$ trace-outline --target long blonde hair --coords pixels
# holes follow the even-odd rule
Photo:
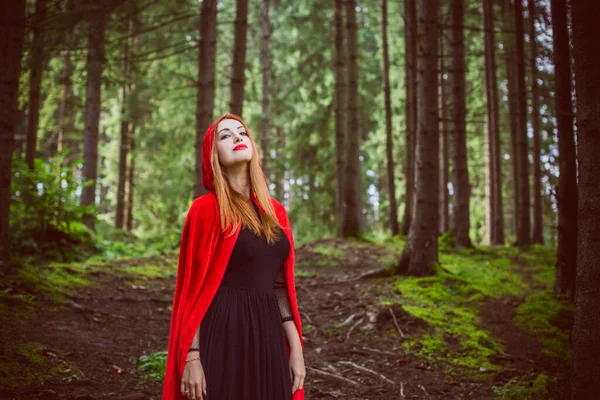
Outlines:
[[[224,114],[215,125],[211,158],[211,163],[214,173],[214,179],[215,193],[219,207],[222,231],[225,232],[228,226],[231,226],[230,237],[235,232],[240,224],[246,227],[258,236],[264,234],[269,244],[273,244],[278,237],[277,227],[281,227],[272,204],[265,177],[259,162],[259,154],[252,134],[245,122],[239,116],[232,114]],[[252,157],[249,163],[250,193],[255,193],[256,200],[265,211],[256,213],[250,201],[243,195],[231,187],[229,180],[224,174],[219,161],[216,143],[218,132],[218,124],[225,119],[234,119],[242,124],[252,144]]]

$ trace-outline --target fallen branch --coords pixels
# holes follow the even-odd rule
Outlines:
[[[355,387],[360,385],[359,383],[348,379],[336,374],[324,371],[311,367],[307,367],[307,369],[315,373],[324,377],[330,378],[342,383],[350,385]]]
[[[396,327],[398,331],[402,338],[404,338],[404,335],[402,331],[397,322],[397,320],[393,311],[390,307],[389,310],[392,316],[394,324]]]
[[[394,382],[383,375],[375,371],[365,367],[360,366],[353,362],[349,361],[337,361],[338,364],[351,366],[356,369],[362,372],[366,373],[375,377],[393,386],[396,384]]]
[[[389,351],[381,350],[372,348],[365,346],[360,347],[364,350],[381,354],[385,354],[395,356],[397,356],[397,354],[393,352]]]
[[[364,318],[365,317],[363,317],[354,324],[349,330],[346,335],[346,341],[348,341],[351,333],[357,325],[358,325],[363,322]]]

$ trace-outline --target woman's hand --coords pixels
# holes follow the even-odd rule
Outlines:
[[[303,388],[304,381],[306,374],[304,360],[302,350],[291,350],[289,358],[289,364],[291,372],[291,377],[293,384],[292,389],[292,393]]]
[[[187,397],[192,400],[202,400],[206,394],[206,380],[203,368],[200,360],[192,360],[194,361],[187,362],[184,368],[181,385],[181,391],[184,397]],[[187,390],[187,394],[183,394],[186,392]]]

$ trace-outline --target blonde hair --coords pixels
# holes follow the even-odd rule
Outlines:
[[[259,162],[259,155],[256,144],[249,128],[239,116],[232,114],[224,114],[215,125],[211,158],[211,165],[214,172],[214,180],[215,192],[220,212],[220,220],[223,233],[230,225],[232,230],[226,237],[232,236],[240,224],[246,227],[258,236],[264,234],[269,244],[274,244],[278,236],[278,227],[282,227],[276,215],[267,186],[265,177]],[[225,119],[234,119],[242,124],[252,144],[252,157],[249,163],[250,193],[255,193],[257,202],[261,205],[265,212],[256,213],[250,201],[243,195],[231,187],[229,180],[224,174],[219,161],[216,143],[219,123]]]

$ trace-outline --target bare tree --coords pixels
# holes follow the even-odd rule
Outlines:
[[[346,23],[348,66],[348,76],[347,127],[355,127],[347,137],[344,189],[344,216],[342,220],[342,233],[344,237],[357,236],[360,232],[360,162],[359,158],[360,148],[360,133],[358,117],[358,67],[357,60],[358,56],[357,43],[356,2],[353,0],[346,0]]]
[[[402,234],[407,235],[413,220],[415,203],[415,165],[416,133],[417,103],[416,90],[417,80],[416,65],[417,43],[417,21],[416,0],[404,0],[405,40],[405,53],[406,99],[405,104],[406,122],[405,177],[406,175],[405,198],[405,205],[402,226]]]
[[[0,268],[4,269],[10,267],[9,225],[10,209],[10,192],[12,172],[12,154],[14,146],[14,137],[17,118],[19,84],[25,28],[25,0],[10,0],[0,2],[0,52],[3,56],[3,61],[0,65],[0,207]]]
[[[346,137],[346,124],[347,120],[346,111],[347,106],[346,103],[347,90],[346,83],[346,63],[344,17],[344,0],[336,0],[335,7],[335,81],[335,134],[336,144],[335,148],[336,156],[336,172],[337,182],[336,209],[338,213],[337,220],[338,229],[337,236],[343,237],[343,219],[345,214],[343,196],[344,198],[344,181],[345,173],[344,169],[345,161]]]
[[[417,164],[416,177],[416,186],[417,206],[415,210],[415,217],[398,263],[395,268],[396,273],[422,276],[435,274],[435,264],[438,260],[439,200],[439,153],[438,96],[437,65],[438,51],[438,26],[437,21],[439,10],[439,0],[419,0],[418,7],[419,11],[417,59],[417,70],[419,76],[417,80],[417,97],[419,101],[417,119],[418,123],[416,160]]]
[[[215,90],[215,74],[216,52],[217,30],[217,15],[216,0],[204,0],[201,5],[200,10],[200,37],[198,63],[198,71],[199,71],[196,114],[195,168],[193,197],[197,198],[206,192],[202,184],[202,144],[205,132],[211,124],[213,119]]]
[[[597,335],[600,330],[600,292],[598,284],[600,280],[600,195],[600,135],[600,71],[598,67],[598,58],[600,54],[600,42],[597,38],[597,25],[600,20],[600,9],[596,1],[571,1],[573,40],[573,52],[577,106],[576,117],[577,121],[579,190],[578,207],[578,247],[575,320],[572,332],[573,364],[572,364],[571,399],[591,399],[596,397],[600,387],[600,342]]]
[[[382,7],[382,36],[383,58],[384,86],[386,133],[387,178],[390,213],[390,228],[392,235],[397,235],[399,232],[397,209],[397,205],[395,196],[394,167],[392,133],[392,121],[391,100],[389,74],[389,59],[387,33],[387,0],[383,0]]]
[[[453,234],[455,245],[459,247],[471,247],[471,242],[469,236],[470,221],[469,202],[471,192],[470,187],[467,163],[466,135],[465,76],[464,43],[464,0],[451,0],[451,40],[450,44],[452,68],[452,92],[453,114],[453,135],[452,140],[453,150],[452,154],[453,163],[454,200],[453,217],[454,221]]]
[[[245,79],[247,36],[248,0],[237,0],[235,28],[234,46],[231,83],[231,99],[230,108],[232,113],[242,117],[244,97]]]

